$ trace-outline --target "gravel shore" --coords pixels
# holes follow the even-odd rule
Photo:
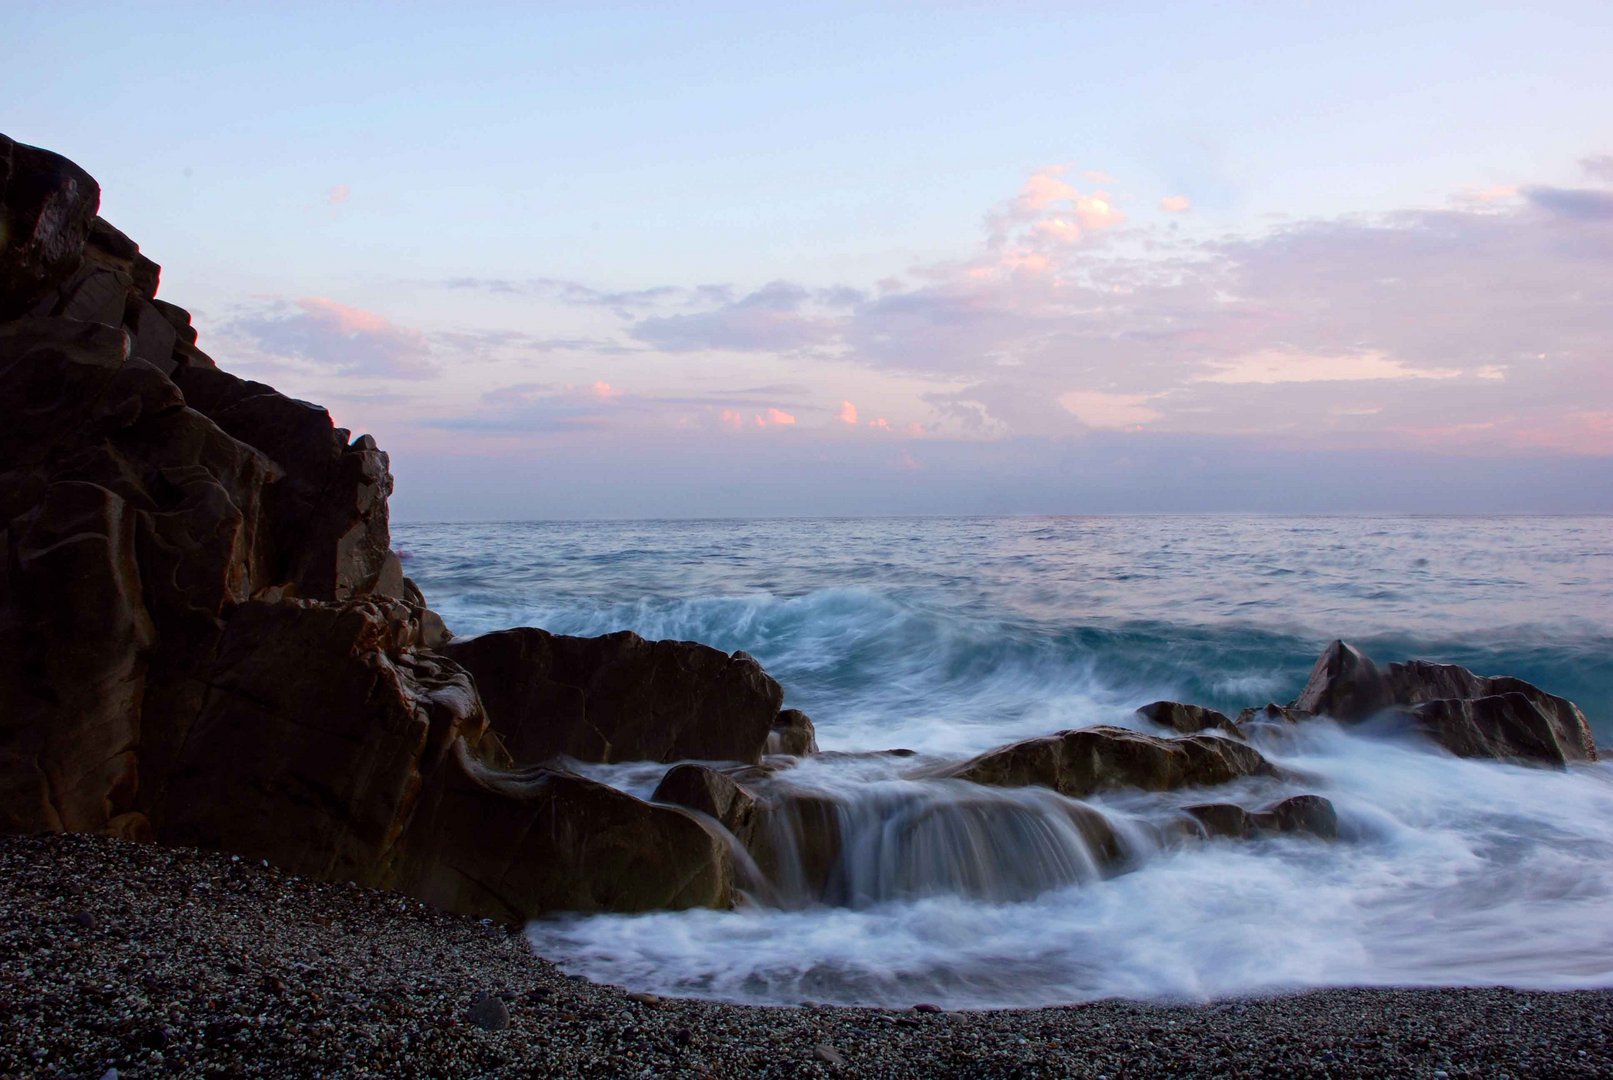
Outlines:
[[[78,835],[0,838],[0,1077],[284,1076],[542,1076],[1199,1077],[1604,1077],[1613,1075],[1613,992],[1539,993],[1504,990],[1340,990],[1189,1006],[1113,1001],[1058,1008],[987,1012],[887,1011],[832,1007],[768,1008],[649,998],[567,975],[531,953],[517,930],[435,911],[399,895],[310,881],[228,856]]]

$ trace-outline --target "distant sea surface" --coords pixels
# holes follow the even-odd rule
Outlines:
[[[1613,517],[1134,517],[395,524],[393,534],[409,573],[459,636],[524,624],[584,636],[624,629],[752,653],[786,689],[786,704],[812,715],[822,750],[915,749],[923,760],[957,759],[1016,739],[1100,722],[1147,728],[1131,711],[1161,697],[1236,710],[1296,696],[1319,650],[1341,636],[1382,662],[1420,657],[1523,678],[1580,704],[1613,757]],[[944,870],[871,886],[843,905],[544,920],[530,931],[540,953],[593,978],[666,993],[783,1003],[811,1000],[904,1005],[923,1000],[963,1007],[1049,1004],[1116,995],[1198,998],[1325,985],[1613,986],[1613,764],[1558,771],[1456,759],[1421,740],[1315,722],[1262,752],[1337,806],[1344,836],[1334,844],[1290,838],[1134,847],[1126,873],[1004,896],[961,885]],[[873,791],[937,798],[899,775],[802,765],[801,781],[853,802]],[[1119,796],[1091,801],[1119,825],[1155,813]],[[653,771],[597,769],[598,777],[644,795]]]

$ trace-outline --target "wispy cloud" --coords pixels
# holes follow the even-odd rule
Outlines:
[[[429,378],[438,372],[427,337],[417,330],[395,324],[379,314],[322,297],[306,297],[293,300],[270,300],[254,305],[221,325],[220,334],[244,342],[271,361],[294,361],[331,375],[411,379]]]

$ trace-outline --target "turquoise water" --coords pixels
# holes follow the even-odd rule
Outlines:
[[[1423,657],[1521,677],[1580,703],[1602,743],[1613,747],[1613,518],[1273,517],[1249,516],[395,525],[394,542],[431,603],[460,635],[523,624],[582,635],[625,629],[752,652],[785,687],[788,703],[813,715],[823,750],[916,749],[926,761],[956,758],[1021,737],[1094,723],[1132,724],[1136,705],[1167,696],[1233,710],[1294,697],[1318,651],[1335,636],[1355,642],[1381,661]],[[1380,738],[1318,722],[1284,744],[1261,749],[1338,805],[1346,839],[1332,845],[1290,839],[1137,849],[1128,873],[1002,903],[937,889],[849,906],[553,921],[533,926],[539,950],[590,976],[650,989],[761,1001],[831,1000],[903,1004],[922,999],[963,1006],[1054,1003],[1111,994],[1200,996],[1340,983],[1504,983],[1547,986],[1613,985],[1613,769],[1603,764],[1557,773],[1496,763],[1457,761],[1420,742]],[[820,766],[798,770],[804,782],[853,802],[905,779]],[[1119,822],[1156,812],[1118,799],[1097,807]],[[632,791],[653,783],[653,770],[600,773]]]

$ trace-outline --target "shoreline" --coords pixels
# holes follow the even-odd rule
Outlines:
[[[1501,988],[1335,989],[1197,1003],[1108,1000],[1044,1008],[939,1012],[836,1006],[779,1007],[651,997],[567,975],[530,951],[519,929],[439,911],[399,894],[314,881],[227,854],[151,846],[82,833],[0,839],[0,1077],[203,1076],[1013,1076],[1017,1077],[1266,1076],[1587,1077],[1613,1075],[1613,990],[1521,991]]]

